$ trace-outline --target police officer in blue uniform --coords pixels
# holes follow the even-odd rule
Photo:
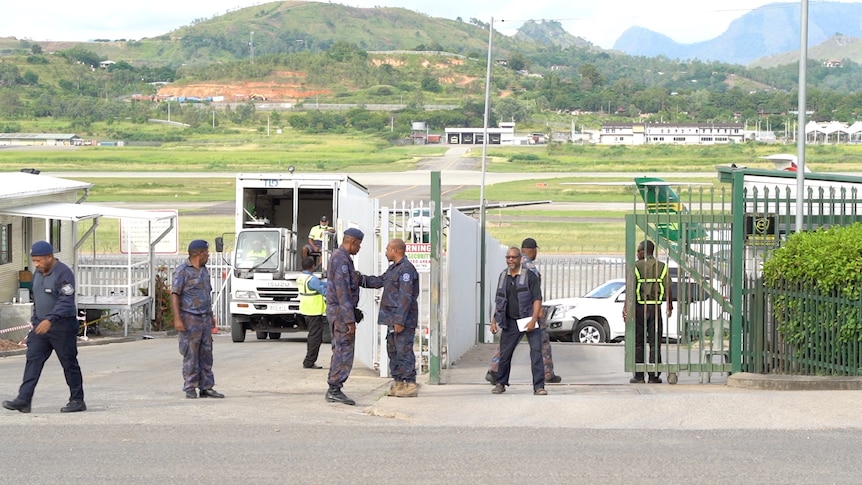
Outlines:
[[[211,297],[212,291],[210,275],[206,266],[209,256],[207,240],[193,240],[188,247],[189,259],[177,267],[173,275],[171,299],[174,326],[178,333],[179,350],[183,358],[182,372],[184,380],[184,390],[186,398],[193,399],[198,398],[197,389],[201,398],[224,398],[224,395],[214,390],[212,327],[215,326]]]
[[[390,369],[394,383],[388,395],[399,397],[416,397],[418,393],[416,378],[414,347],[415,332],[418,324],[419,275],[414,266],[405,255],[406,245],[402,239],[393,239],[388,243],[385,253],[388,261],[392,263],[382,276],[362,275],[360,286],[367,288],[384,288],[380,305],[378,324],[387,326],[387,351]]]
[[[53,245],[45,241],[39,241],[31,246],[31,259],[36,269],[33,281],[33,290],[34,302],[31,320],[32,328],[27,337],[27,349],[25,371],[18,395],[14,400],[2,402],[2,407],[28,414],[31,409],[31,401],[45,363],[53,351],[57,354],[58,359],[63,367],[66,381],[70,389],[70,396],[68,404],[62,408],[60,412],[78,412],[87,410],[84,398],[82,375],[77,358],[77,335],[78,327],[75,297],[75,279],[73,273],[69,267],[55,258]]]
[[[362,231],[356,228],[350,228],[344,231],[341,245],[332,252],[327,269],[326,305],[326,315],[332,330],[331,344],[333,353],[328,378],[329,388],[325,396],[326,402],[338,402],[348,405],[355,405],[355,401],[343,393],[342,388],[352,369],[355,349],[355,326],[361,321],[362,315],[357,309],[359,298],[359,274],[355,272],[352,256],[359,252],[364,235]]]
[[[502,329],[500,341],[501,356],[495,385],[491,392],[495,394],[502,394],[509,383],[512,356],[522,336],[526,333],[529,343],[534,395],[546,395],[544,370],[542,358],[542,336],[538,326],[542,298],[539,280],[535,273],[522,267],[521,263],[522,257],[521,251],[516,247],[510,247],[506,255],[507,270],[502,271],[498,282],[495,300],[495,311],[491,326],[492,333],[496,333],[498,328]],[[524,331],[520,330],[516,320],[530,318]]]

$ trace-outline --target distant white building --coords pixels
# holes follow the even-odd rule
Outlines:
[[[862,122],[858,121],[848,126],[846,123],[834,121],[817,123],[819,122],[811,121],[805,125],[806,143],[823,144],[856,143],[862,143]]]
[[[38,133],[0,133],[0,146],[7,146],[11,145],[20,146],[73,146],[80,145],[84,142],[80,137],[74,134]]]
[[[642,123],[626,124],[615,123],[602,125],[598,143],[612,145],[672,144],[685,145],[697,145],[741,143],[745,141],[745,132],[742,124],[734,123],[686,123],[682,124],[662,123]]]
[[[484,144],[484,127],[478,127],[476,128],[445,128],[445,141],[449,144]],[[498,127],[494,128],[488,127],[488,144],[510,145],[515,144],[515,122],[501,122]]]

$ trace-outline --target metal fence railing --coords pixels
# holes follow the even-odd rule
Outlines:
[[[862,302],[858,296],[860,285],[855,286],[856,290],[845,288],[830,292],[825,292],[780,282],[766,287],[759,281],[750,280],[746,286],[756,289],[748,295],[749,318],[745,320],[749,328],[743,328],[743,362],[752,372],[806,375],[828,375],[845,376],[862,375]]]
[[[625,278],[625,261],[623,256],[596,256],[580,255],[576,256],[562,255],[547,255],[539,254],[536,262],[542,275],[542,292],[544,301],[562,298],[580,297],[597,286],[611,279]]]
[[[114,297],[111,305],[104,304],[113,308],[123,307],[124,319],[130,319],[130,328],[140,330],[149,330],[151,315],[146,314],[153,302],[154,296],[147,294],[150,284],[150,270],[149,261],[132,261],[130,265],[127,255],[99,255],[95,257],[87,255],[80,255],[76,267],[76,273],[79,298],[79,307],[97,308],[100,300],[92,297]],[[214,312],[219,330],[230,330],[229,305],[224,290],[229,268],[226,262],[213,252],[207,265],[211,276]],[[188,258],[184,255],[156,255],[154,262],[156,273],[161,272],[169,283],[172,279],[173,271]],[[141,304],[140,299],[145,297],[150,300],[145,306]],[[229,261],[229,254],[224,257]]]

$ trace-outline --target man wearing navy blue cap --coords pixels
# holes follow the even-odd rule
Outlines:
[[[63,368],[67,384],[71,390],[68,404],[61,408],[61,412],[78,412],[86,410],[81,372],[77,358],[77,336],[78,326],[75,296],[75,281],[74,274],[69,267],[55,258],[53,245],[45,241],[38,241],[31,247],[31,259],[36,269],[33,281],[33,291],[34,301],[31,322],[32,328],[27,337],[27,355],[23,380],[16,399],[1,403],[4,408],[29,414],[31,407],[31,401],[45,363],[54,350]]]
[[[179,337],[179,349],[183,357],[183,371],[185,398],[194,399],[198,397],[197,388],[201,398],[224,398],[224,395],[214,390],[212,326],[215,327],[211,296],[212,290],[210,276],[206,265],[209,256],[207,240],[193,240],[188,247],[189,259],[177,267],[173,275],[171,299],[174,323]]]
[[[326,305],[326,315],[332,330],[331,344],[333,353],[328,376],[329,388],[325,396],[326,402],[338,402],[349,405],[355,405],[355,401],[344,394],[342,388],[352,369],[355,346],[355,326],[362,318],[362,314],[357,308],[359,297],[359,274],[355,272],[352,256],[359,252],[364,235],[362,231],[356,228],[348,228],[344,233],[340,247],[334,250],[330,258],[327,270]]]

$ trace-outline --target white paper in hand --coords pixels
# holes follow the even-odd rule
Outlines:
[[[521,332],[525,332],[529,323],[532,319],[532,317],[525,317],[516,320],[518,327],[519,331]]]

